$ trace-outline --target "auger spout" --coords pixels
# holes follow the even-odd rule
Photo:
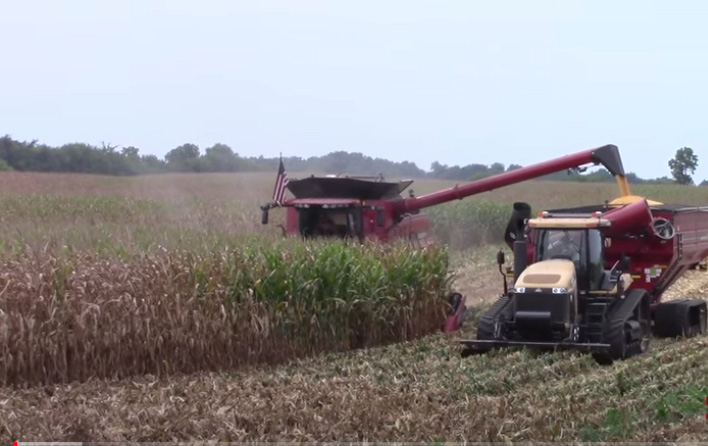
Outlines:
[[[473,195],[518,183],[568,169],[578,168],[588,164],[603,165],[616,178],[620,192],[620,196],[629,196],[630,192],[618,148],[614,145],[607,145],[595,148],[564,156],[548,161],[539,163],[471,182],[417,197],[402,199],[397,206],[397,211],[401,213],[410,213],[425,208],[451,201],[465,198]]]

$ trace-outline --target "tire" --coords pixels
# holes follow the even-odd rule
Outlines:
[[[654,331],[657,336],[666,337],[683,337],[690,338],[701,335],[706,334],[706,310],[707,306],[706,301],[699,299],[686,299],[662,303],[655,309],[654,326]]]
[[[686,337],[691,337],[700,336],[706,334],[707,328],[707,323],[708,303],[699,299],[694,299],[689,301],[690,309],[689,307],[687,334]]]

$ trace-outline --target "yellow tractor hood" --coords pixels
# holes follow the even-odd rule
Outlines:
[[[514,286],[519,287],[527,288],[526,292],[533,292],[534,289],[565,288],[569,291],[575,288],[575,268],[573,262],[569,260],[559,259],[541,261],[528,265],[526,269],[521,273]]]

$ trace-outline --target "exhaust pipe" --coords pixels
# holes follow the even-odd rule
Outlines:
[[[524,202],[515,202],[513,206],[513,211],[506,230],[505,239],[507,243],[513,251],[514,257],[514,283],[526,267],[526,243],[524,235],[525,221],[531,217],[531,208],[529,204]]]
[[[525,240],[522,239],[521,241],[515,241],[514,244],[514,282],[515,284],[520,275],[526,267],[526,253],[527,249]]]

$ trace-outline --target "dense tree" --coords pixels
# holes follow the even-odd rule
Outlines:
[[[184,144],[171,150],[165,155],[165,159],[170,170],[181,172],[197,172],[201,170],[199,160],[200,154],[200,150],[197,145],[189,143],[190,144]]]
[[[232,172],[240,170],[239,167],[239,158],[228,145],[218,143],[206,149],[203,161],[203,166],[204,170],[214,172]]]
[[[698,165],[698,157],[694,154],[692,149],[688,147],[684,147],[677,150],[675,157],[668,162],[669,168],[671,169],[671,173],[676,182],[680,184],[693,184],[692,175]]]

